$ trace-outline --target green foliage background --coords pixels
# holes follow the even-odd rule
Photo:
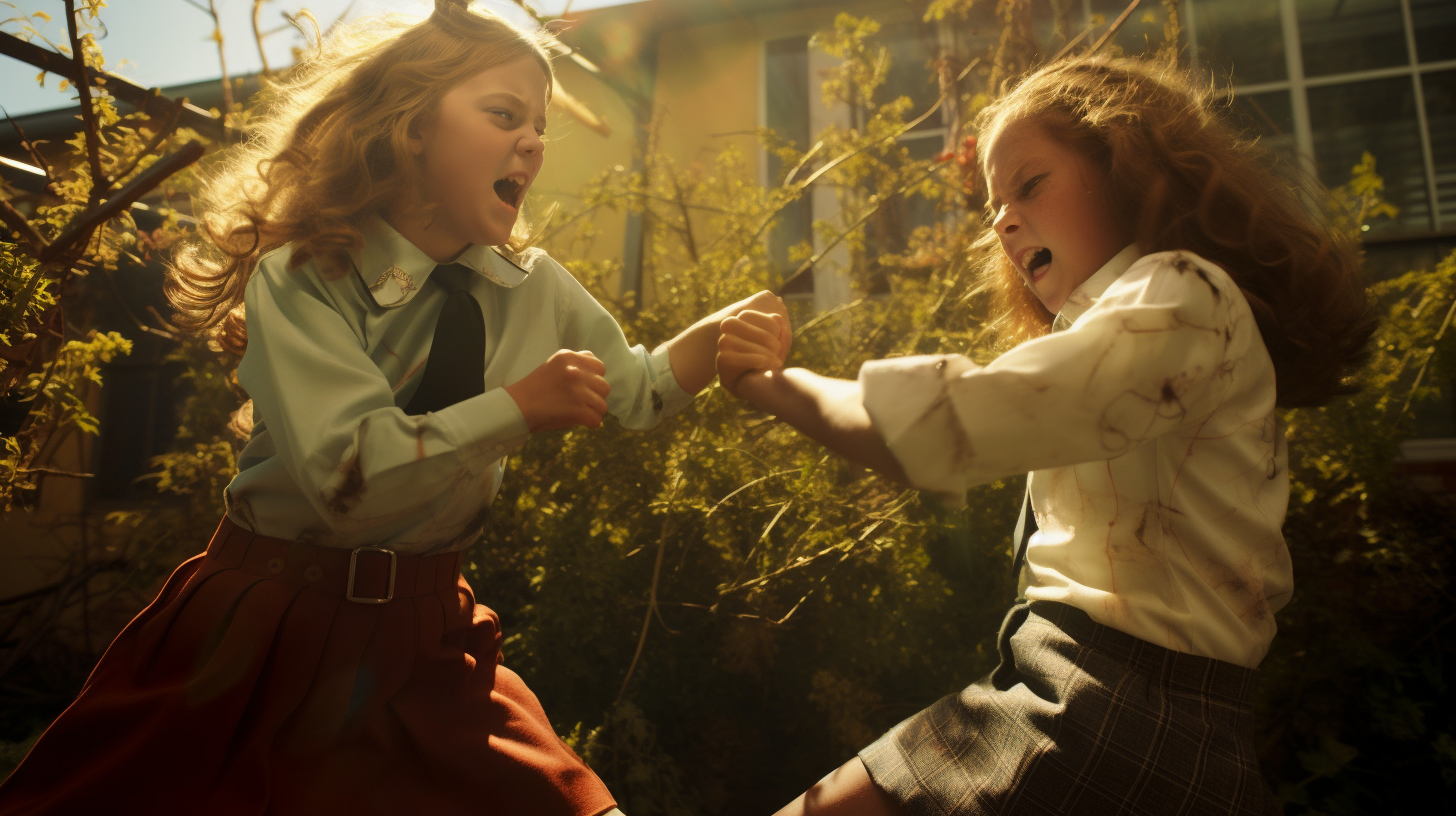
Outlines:
[[[537,435],[514,457],[483,542],[472,549],[467,574],[479,598],[503,616],[506,663],[526,677],[561,732],[598,770],[631,816],[771,812],[895,723],[992,668],[996,628],[1014,593],[1006,554],[1021,490],[1020,479],[978,487],[960,511],[847,464],[712,386],[688,410],[646,434],[614,427]],[[1360,394],[1324,408],[1288,414],[1293,493],[1285,529],[1296,570],[1296,597],[1279,615],[1281,631],[1260,673],[1260,758],[1290,813],[1424,812],[1456,787],[1456,728],[1447,687],[1452,678],[1451,500],[1417,491],[1397,470],[1398,445],[1412,432],[1411,408],[1456,376],[1456,256],[1374,286],[1388,311]],[[848,60],[824,91],[855,106],[854,127],[815,133],[816,147],[764,137],[792,169],[810,152],[840,200],[843,221],[815,224],[817,233],[849,248],[858,299],[831,314],[797,314],[794,364],[852,378],[863,360],[911,353],[962,352],[985,362],[999,350],[964,249],[984,227],[961,211],[956,161],[914,161],[893,138],[915,114],[907,100],[872,101],[889,63],[872,21],[843,16],[813,44]],[[582,210],[546,223],[542,242],[618,315],[629,337],[651,347],[707,312],[778,281],[761,238],[782,205],[804,191],[797,175],[764,188],[748,182],[743,157],[729,150],[707,166],[681,166],[653,152],[643,173],[608,171],[584,187]],[[133,509],[86,522],[110,560],[104,610],[114,630],[147,601],[171,567],[200,549],[216,524],[241,438],[228,428],[241,399],[231,375],[237,360],[207,339],[180,338],[174,354],[191,386],[174,449],[154,462],[156,495]],[[32,649],[3,676],[0,761],[13,763],[80,683],[95,657],[55,646]],[[32,371],[4,396],[29,399],[45,387],[44,417],[95,434],[80,395],[127,338],[90,334],[66,344],[51,375]],[[574,261],[595,209],[626,206],[644,214],[646,302],[623,303],[605,288],[613,264]],[[0,244],[0,343],[20,344],[55,291],[16,244]],[[882,215],[906,196],[928,197],[954,216],[887,249]],[[1332,201],[1351,229],[1386,212],[1372,161]],[[17,440],[7,438],[5,499],[22,504],[34,486]],[[124,253],[139,246],[135,225],[121,220],[97,244]],[[1017,43],[1007,39],[979,75],[1014,73]],[[53,234],[68,217],[59,210],[42,213],[37,225]],[[971,94],[954,101],[963,121],[987,100]],[[963,4],[941,0],[926,13],[952,18]],[[8,622],[11,633],[35,630],[35,612]]]

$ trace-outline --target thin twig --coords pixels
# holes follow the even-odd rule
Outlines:
[[[90,206],[95,206],[110,189],[110,184],[102,169],[100,155],[100,135],[98,121],[91,97],[91,82],[86,63],[85,52],[80,39],[74,0],[65,0],[68,33],[77,80],[75,84],[81,109],[88,163],[91,175],[91,187],[88,195]]]
[[[260,15],[262,6],[271,0],[253,0],[252,26],[260,58],[262,75],[267,76],[271,74],[264,45],[264,34],[260,28]]]
[[[1094,44],[1086,53],[1087,56],[1094,54],[1119,30],[1139,4],[1141,0],[1133,0],[1129,4],[1109,28]]]
[[[0,221],[12,230],[20,234],[25,241],[30,245],[30,253],[33,257],[39,254],[46,246],[46,242],[40,234],[18,210],[7,200],[0,200]]]
[[[886,196],[875,196],[872,205],[852,224],[812,256],[804,261],[797,270],[782,281],[776,289],[776,292],[782,292],[802,276],[810,272],[815,265],[830,251],[847,237],[852,234],[880,209],[885,201],[912,188],[950,164],[934,164],[924,173],[899,187]]]
[[[652,619],[657,613],[657,596],[666,545],[674,530],[675,516],[675,506],[685,480],[682,466],[680,463],[675,470],[673,485],[666,503],[649,592],[648,604],[634,654],[613,705],[620,703],[623,698],[643,652]],[[686,447],[689,451],[695,446],[701,431],[701,426],[696,426],[689,438]]]

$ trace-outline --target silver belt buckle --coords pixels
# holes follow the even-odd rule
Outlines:
[[[397,557],[395,551],[383,547],[363,546],[351,551],[348,577],[346,587],[346,599],[355,603],[380,604],[392,600],[395,586],[397,563]],[[357,556],[362,551],[377,552],[389,554],[390,560],[389,580],[387,593],[386,597],[360,597],[353,595],[356,572]]]

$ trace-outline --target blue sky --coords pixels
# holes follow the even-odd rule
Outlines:
[[[109,69],[147,87],[160,87],[219,77],[218,51],[211,39],[211,17],[184,0],[111,0],[101,14],[108,33],[100,42]],[[44,89],[36,84],[37,69],[0,55],[0,103],[12,116],[74,105],[75,93],[57,91],[58,77],[48,75]],[[281,13],[309,8],[324,27],[347,12],[349,19],[386,10],[425,15],[434,6],[431,0],[267,0],[261,18],[264,31],[286,25]],[[228,71],[233,75],[255,72],[262,67],[250,24],[253,0],[215,0],[222,22]],[[40,11],[51,15],[50,23],[34,20],[38,31],[55,44],[68,41],[62,0],[0,0],[0,20]],[[292,46],[304,44],[299,34],[290,26],[265,40],[271,68],[289,63]],[[488,0],[484,4],[523,22],[528,19],[510,0]],[[582,10],[623,4],[634,0],[571,0],[571,9]],[[527,0],[543,14],[559,14],[569,0]],[[5,32],[17,33],[21,24],[14,22],[3,25]]]

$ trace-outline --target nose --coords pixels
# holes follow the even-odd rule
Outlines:
[[[993,230],[1003,237],[1008,236],[1016,231],[1019,227],[1019,217],[1013,213],[1008,204],[1003,206],[993,222]]]
[[[542,156],[545,146],[543,138],[533,130],[529,130],[518,142],[517,148],[519,153],[528,157]]]

